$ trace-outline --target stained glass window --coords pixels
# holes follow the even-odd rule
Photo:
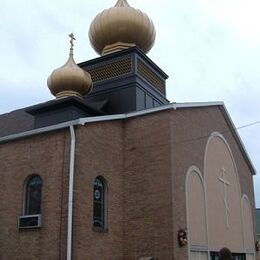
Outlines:
[[[105,199],[106,193],[106,185],[104,179],[101,177],[97,177],[94,182],[93,197],[93,226],[101,229],[105,229],[105,211],[106,205],[105,206],[106,201],[106,197]]]
[[[35,175],[31,177],[30,177],[27,182],[26,185],[26,191],[25,210],[25,215],[29,215],[40,214],[41,212],[41,198],[42,184],[42,180],[40,176],[36,175]]]

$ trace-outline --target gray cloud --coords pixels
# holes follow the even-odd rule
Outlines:
[[[260,108],[259,104],[260,88],[259,62],[260,58],[260,35],[258,26],[260,18],[254,10],[259,10],[257,1],[250,0],[246,1],[238,0],[223,1],[189,0],[167,0],[161,1],[141,0],[129,0],[130,4],[143,10],[153,19],[157,30],[157,39],[154,47],[148,55],[152,59],[170,76],[167,85],[168,98],[172,101],[206,101],[223,100],[237,126],[260,120]],[[0,12],[1,22],[1,36],[0,47],[2,54],[0,70],[0,113],[41,102],[52,98],[47,88],[46,79],[52,70],[62,65],[67,59],[69,42],[67,36],[72,30],[76,36],[75,57],[78,62],[91,59],[97,56],[90,46],[88,39],[88,28],[91,21],[98,12],[115,4],[115,0],[84,1],[80,0],[76,2],[71,0],[56,1],[26,0],[2,0]],[[260,136],[259,125],[238,131],[242,138],[256,168],[260,170],[260,161],[259,157],[260,147]],[[255,180],[256,189],[260,187],[260,180],[257,175]],[[257,206],[260,206],[260,195],[257,191],[256,196]]]

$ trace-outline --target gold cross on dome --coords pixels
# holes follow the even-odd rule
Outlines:
[[[70,38],[70,54],[73,54],[73,49],[74,45],[73,41],[77,39],[75,38],[73,33],[72,33],[68,35]]]
[[[129,5],[127,1],[128,0],[118,0],[115,6],[118,7],[129,7]]]

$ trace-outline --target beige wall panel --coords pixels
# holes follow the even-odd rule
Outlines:
[[[190,247],[195,246],[207,246],[207,230],[206,217],[205,198],[204,189],[202,179],[198,173],[193,169],[187,173],[187,182],[186,186],[187,192],[187,201],[188,223],[188,227],[189,243]]]
[[[207,260],[208,258],[208,253],[206,252],[191,252],[190,255],[189,260]]]
[[[206,149],[205,162],[205,176],[208,220],[209,240],[209,246],[211,251],[216,251],[225,246],[229,248],[234,252],[243,252],[242,226],[241,211],[241,195],[239,181],[236,171],[236,167],[230,150],[229,149],[227,144],[222,137],[217,135],[210,138]]]
[[[255,256],[251,254],[246,254],[246,260],[255,260]]]
[[[251,212],[251,208],[249,200],[248,200],[247,196],[243,196],[242,201],[242,212],[243,228],[244,246],[245,251],[254,251],[254,243],[252,219]]]

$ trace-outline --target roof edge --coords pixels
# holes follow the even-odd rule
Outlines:
[[[252,175],[256,175],[256,170],[247,152],[243,142],[239,134],[235,125],[232,120],[230,115],[226,108],[227,107],[223,104],[221,107],[222,113],[223,113],[226,120],[228,124],[231,129],[231,133],[232,133],[239,146],[241,152],[243,156],[247,163]]]
[[[176,110],[179,108],[205,107],[210,106],[224,106],[224,102],[189,102],[187,103],[172,103],[154,108],[122,114],[99,116],[81,118],[74,120],[62,123],[41,128],[31,130],[14,134],[8,135],[0,138],[0,143],[2,143],[34,135],[51,131],[53,131],[69,127],[71,125],[83,125],[87,123],[98,122],[103,121],[116,120],[134,117],[140,116],[144,115],[172,109]]]
[[[50,126],[36,129],[6,136],[0,138],[0,144],[19,139],[48,132],[62,129],[67,128],[72,125],[85,125],[86,123],[90,123],[106,121],[119,120],[141,116],[150,114],[162,111],[173,109],[175,110],[183,108],[195,108],[202,107],[221,106],[223,114],[229,126],[234,137],[238,144],[243,156],[246,161],[251,172],[254,176],[256,174],[256,170],[249,156],[241,139],[231,118],[225,106],[224,102],[220,101],[216,101],[214,102],[196,102],[176,103],[172,103],[168,105],[165,105],[150,109],[122,114],[109,115],[103,116],[87,117]]]

